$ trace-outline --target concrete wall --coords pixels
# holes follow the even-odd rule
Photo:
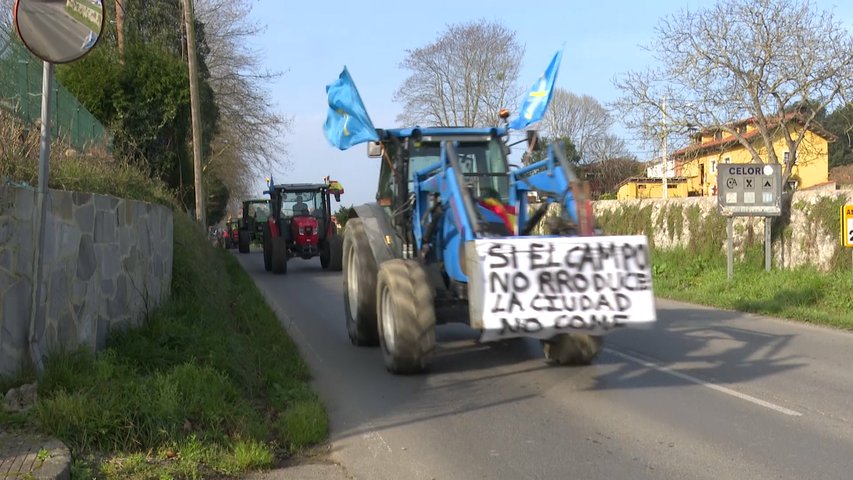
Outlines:
[[[783,230],[774,234],[773,253],[774,267],[791,268],[806,265],[812,265],[822,270],[830,269],[834,256],[844,252],[841,245],[839,212],[834,209],[834,204],[853,204],[853,190],[797,192],[792,196],[790,222]],[[703,230],[690,222],[712,223],[711,219],[715,216],[718,224],[721,218],[717,212],[717,197],[694,197],[679,199],[653,199],[620,201],[616,200],[599,201],[594,203],[595,216],[601,216],[607,212],[624,213],[629,209],[635,212],[640,209],[651,208],[650,217],[631,215],[628,221],[648,223],[648,225],[634,225],[634,233],[647,233],[656,247],[664,249],[701,245],[712,237],[691,239],[691,235]],[[737,217],[734,226],[734,244],[736,251],[741,251],[745,245],[752,243],[763,244],[764,219],[757,217]],[[721,223],[721,241],[718,246],[722,252],[725,247],[725,224]]]
[[[37,322],[30,326],[36,215],[36,193],[30,189],[0,185],[0,374],[15,373],[29,357],[28,340],[31,330],[36,358],[43,359],[49,352],[73,349],[85,344],[96,350],[103,347],[108,330],[138,324],[150,310],[168,296],[171,283],[173,246],[172,214],[168,208],[140,202],[84,193],[52,190],[48,194],[42,297],[39,303]]]

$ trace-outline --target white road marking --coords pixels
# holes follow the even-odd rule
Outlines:
[[[802,416],[802,413],[786,408],[764,400],[742,393],[732,389],[708,382],[684,373],[679,372],[671,368],[653,363],[634,356],[613,349],[608,347],[604,347],[604,351],[641,365],[676,377],[740,399],[775,411],[790,416]]]

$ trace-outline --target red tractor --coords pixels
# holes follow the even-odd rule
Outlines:
[[[267,192],[270,196],[270,215],[264,227],[263,236],[263,252],[265,269],[276,274],[286,274],[288,260],[292,258],[310,259],[318,255],[323,269],[342,270],[342,238],[337,233],[337,229],[332,220],[331,196],[339,203],[343,189],[339,182],[331,181],[327,176],[325,183],[311,184],[273,184],[270,180]]]

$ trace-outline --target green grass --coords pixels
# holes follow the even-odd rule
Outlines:
[[[206,245],[203,233],[185,217],[175,214],[175,257],[172,297],[140,328],[112,335],[106,349],[95,355],[86,350],[50,358],[39,384],[40,401],[29,417],[40,429],[61,439],[73,450],[73,471],[82,478],[132,479],[155,478],[197,478],[236,476],[250,470],[267,468],[326,438],[328,427],[325,409],[309,386],[309,374],[295,347],[247,274],[230,254]]]
[[[853,330],[853,297],[850,293],[853,288],[853,272],[849,269],[839,269],[832,272],[821,272],[811,267],[786,270],[773,269],[769,272],[764,271],[763,254],[760,249],[752,249],[743,259],[735,260],[733,278],[728,280],[724,254],[697,254],[687,250],[681,249],[669,251],[655,250],[653,258],[653,285],[657,296],[727,309],[755,313]]]

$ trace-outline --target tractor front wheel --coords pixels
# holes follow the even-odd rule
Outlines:
[[[600,352],[602,348],[603,340],[601,336],[577,333],[560,334],[543,342],[543,349],[546,359],[547,359],[559,365],[589,365]]]
[[[287,274],[287,264],[288,256],[286,239],[280,236],[272,238],[271,253],[271,266],[273,274]]]
[[[333,235],[327,240],[329,256],[328,265],[328,269],[332,271],[342,271],[343,255],[343,238],[338,235]]]
[[[379,334],[384,361],[387,369],[393,374],[409,374],[422,372],[427,369],[429,357],[435,346],[435,313],[433,301],[434,296],[426,273],[422,266],[413,260],[393,259],[380,264],[377,282],[377,298]]]
[[[330,257],[329,253],[329,243],[328,239],[322,242],[320,247],[319,256],[322,269],[329,269],[329,261]]]
[[[272,238],[270,229],[269,225],[264,225],[262,238],[263,258],[265,271],[270,272],[272,269]]]
[[[355,218],[348,221],[343,240],[343,290],[347,332],[352,343],[358,346],[373,346],[378,344],[378,337],[376,307],[376,286],[377,266],[368,242],[368,238],[361,218]]]
[[[242,229],[238,231],[238,241],[239,253],[250,253],[250,236],[249,231]]]

